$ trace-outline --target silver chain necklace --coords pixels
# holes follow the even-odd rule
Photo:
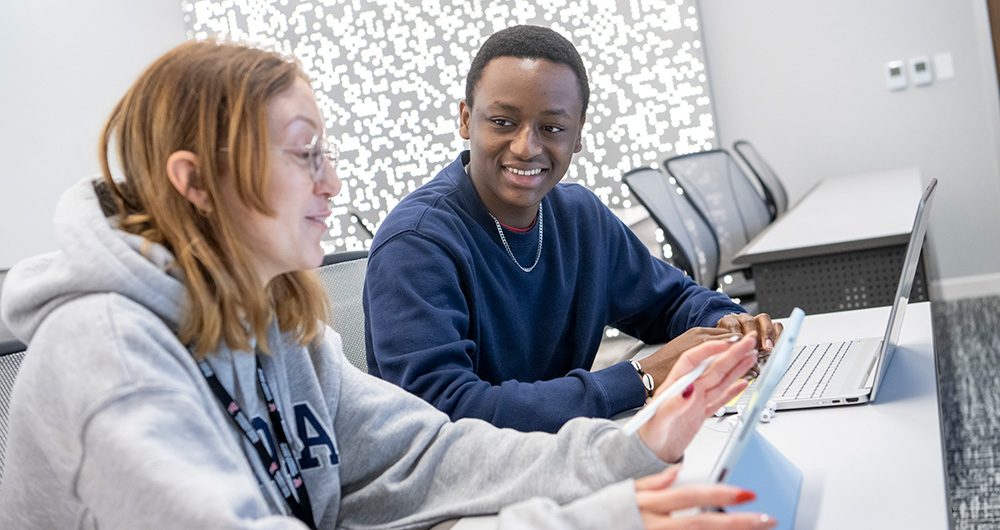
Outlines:
[[[540,202],[537,217],[538,221],[539,235],[536,256],[534,262],[531,266],[526,268],[520,264],[514,255],[505,237],[501,224],[493,214],[489,213],[490,217],[494,220],[501,240],[508,254],[513,261],[523,272],[527,273],[532,271],[539,261],[542,248],[543,238],[543,212],[542,205]]]

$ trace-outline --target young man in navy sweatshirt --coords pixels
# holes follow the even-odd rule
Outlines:
[[[372,242],[365,286],[366,337],[369,371],[425,399],[454,418],[472,417],[524,431],[555,431],[573,416],[609,417],[644,404],[682,352],[704,341],[758,330],[761,350],[770,350],[781,329],[765,314],[753,317],[723,294],[699,286],[679,270],[652,256],[635,236],[590,190],[575,184],[560,184],[574,155],[582,149],[581,136],[589,98],[588,76],[577,50],[568,40],[548,28],[516,25],[488,38],[472,63],[460,112],[459,134],[471,145],[436,177],[401,201],[385,219]],[[668,343],[640,364],[625,362],[590,372],[606,324],[650,343]]]

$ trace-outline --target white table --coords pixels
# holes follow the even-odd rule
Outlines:
[[[921,174],[917,167],[823,179],[801,200],[742,249],[733,260],[738,264],[749,264],[769,258],[798,257],[837,250],[852,250],[874,246],[883,246],[886,242],[905,243],[912,227],[917,205],[923,190]]]
[[[805,529],[944,529],[949,527],[936,375],[929,301],[908,306],[899,343],[875,403],[831,408],[780,411],[770,423],[760,425],[757,430],[803,472],[803,483],[795,527]],[[800,333],[800,344],[825,342],[855,337],[880,336],[884,332],[890,307],[883,307],[807,316]],[[687,483],[706,479],[727,437],[719,431],[729,426],[726,420],[710,419],[686,452],[682,479]]]
[[[794,305],[801,305],[809,314],[891,304],[918,203],[924,187],[919,169],[913,167],[823,180],[800,201],[744,247],[733,260],[735,264],[752,266],[760,310],[781,317],[787,316]],[[927,300],[925,276],[922,265],[918,271],[911,300]]]
[[[803,481],[795,528],[813,530],[874,529],[944,529],[949,527],[935,364],[932,339],[930,302],[909,305],[898,346],[876,403],[831,408],[782,411],[770,422],[759,426],[758,431],[803,472]],[[882,336],[890,308],[882,307],[807,316],[800,333],[800,343],[824,342],[855,337]],[[726,439],[727,421],[713,418],[708,420],[686,452],[680,483],[705,482]],[[452,530],[490,529],[492,518],[469,518],[458,522]]]

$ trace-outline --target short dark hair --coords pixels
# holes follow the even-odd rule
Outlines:
[[[581,116],[586,114],[590,93],[586,69],[579,53],[570,41],[552,29],[533,25],[520,25],[504,29],[490,36],[480,48],[472,62],[466,81],[466,102],[469,107],[473,107],[473,95],[476,87],[482,76],[484,70],[490,61],[499,57],[509,57],[539,59],[544,59],[557,64],[563,64],[570,67],[576,76],[582,103]]]

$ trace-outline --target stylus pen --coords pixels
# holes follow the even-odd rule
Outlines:
[[[630,435],[634,433],[644,424],[653,417],[658,408],[665,402],[671,398],[681,393],[701,375],[711,363],[719,354],[708,357],[703,361],[690,372],[681,377],[672,384],[664,391],[658,395],[648,404],[637,412],[624,426],[623,430],[626,435]]]

